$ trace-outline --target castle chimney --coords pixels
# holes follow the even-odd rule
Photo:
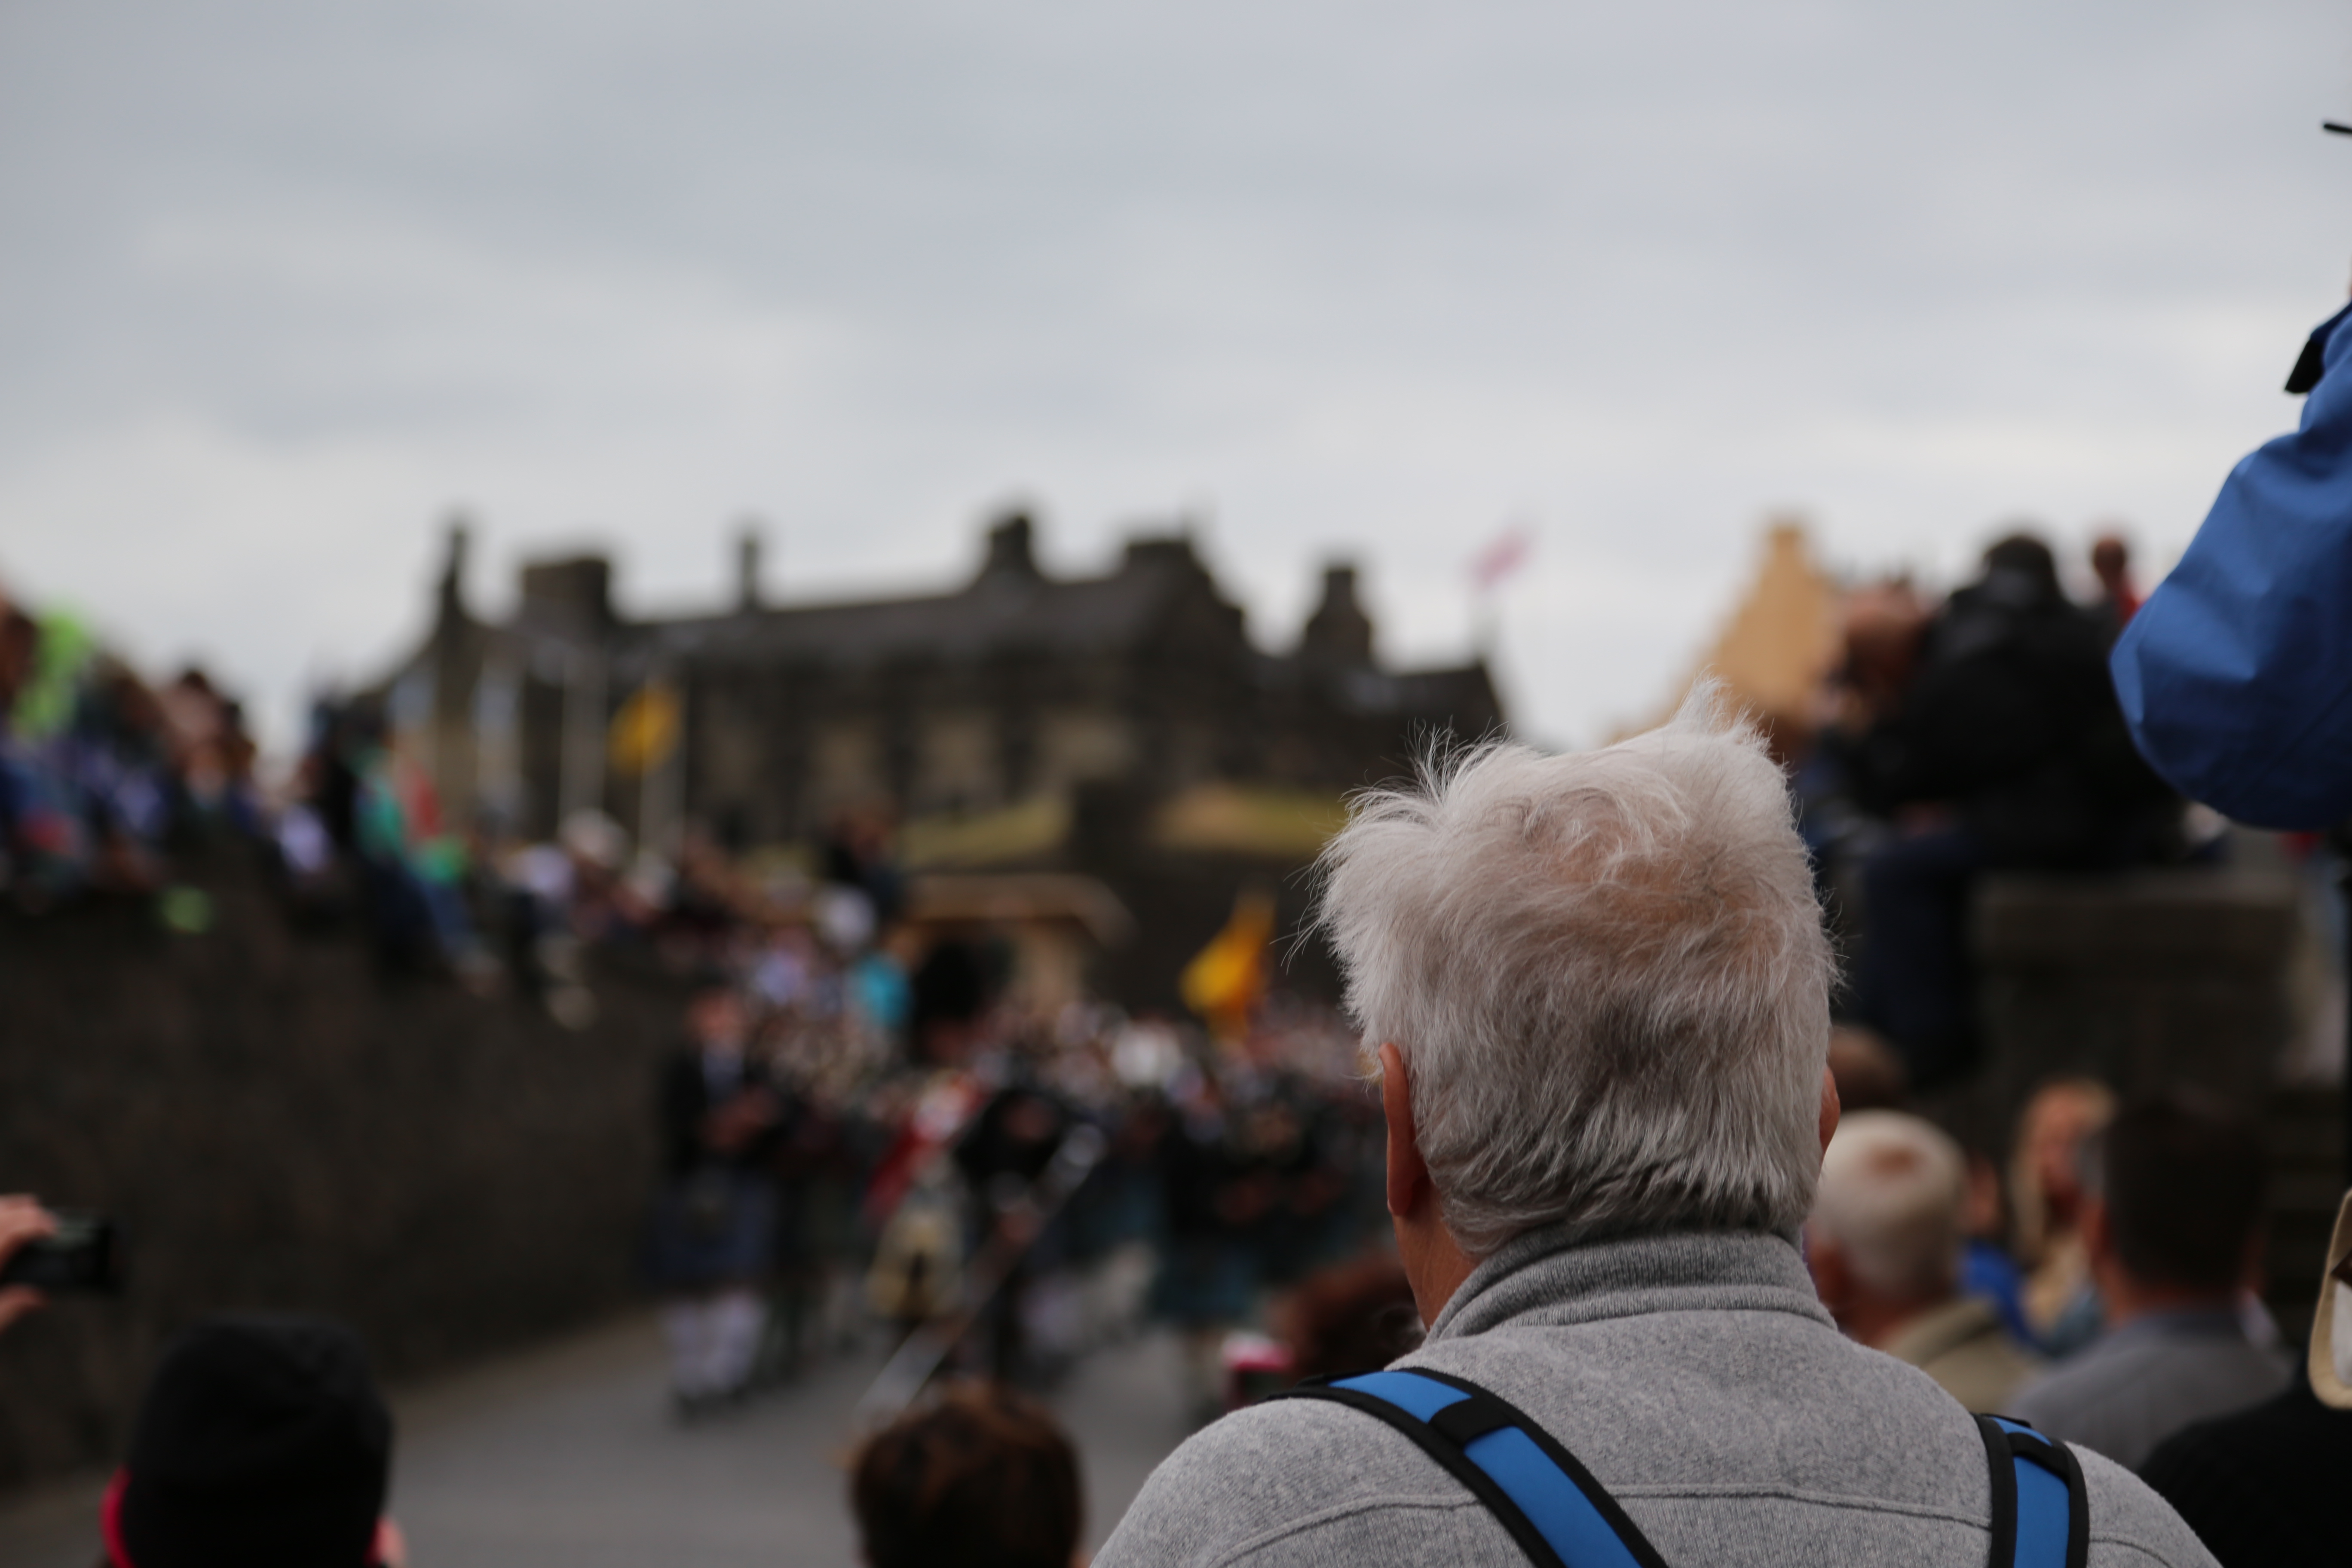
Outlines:
[[[463,602],[464,577],[470,541],[470,525],[463,512],[453,512],[446,524],[445,563],[438,587],[436,613],[437,625],[453,626],[462,623],[466,617]]]
[[[1304,626],[1300,647],[1301,656],[1315,661],[1352,668],[1367,667],[1372,664],[1373,626],[1356,596],[1357,570],[1351,563],[1334,563],[1325,569],[1322,599]]]
[[[526,562],[520,570],[519,622],[584,642],[600,639],[614,622],[610,592],[611,568],[608,558],[592,554],[562,559]]]
[[[762,547],[760,526],[756,520],[747,520],[737,539],[737,595],[739,611],[748,613],[760,609],[761,600],[760,584]]]
[[[1000,578],[1034,580],[1041,576],[1033,554],[1033,523],[1024,512],[1013,512],[988,530],[985,556],[981,575],[983,580]]]

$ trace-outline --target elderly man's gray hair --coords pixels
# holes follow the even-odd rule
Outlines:
[[[1349,1007],[1369,1047],[1393,1041],[1405,1059],[1417,1138],[1450,1232],[1475,1257],[1532,1227],[1566,1223],[1584,1236],[1687,1229],[1797,1230],[1811,1205],[1820,1157],[1817,1121],[1833,964],[1784,780],[1754,730],[1726,719],[1717,692],[1703,686],[1666,727],[1596,752],[1556,756],[1499,742],[1425,763],[1415,785],[1365,794],[1323,855],[1319,919],[1341,959]]]

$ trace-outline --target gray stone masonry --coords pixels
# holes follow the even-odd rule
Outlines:
[[[657,977],[598,976],[601,1020],[573,1034],[522,996],[474,997],[449,982],[380,978],[356,931],[305,937],[289,929],[257,869],[229,851],[202,875],[218,918],[204,935],[166,932],[144,901],[86,905],[37,919],[0,913],[0,1188],[116,1216],[125,1227],[131,1289],[121,1300],[62,1300],[0,1338],[0,1488],[117,1458],[126,1421],[163,1340],[198,1314],[226,1309],[325,1312],[352,1323],[387,1378],[460,1364],[606,1315],[634,1297],[633,1249],[654,1166],[651,1102],[656,1055],[673,1037],[681,994]]]

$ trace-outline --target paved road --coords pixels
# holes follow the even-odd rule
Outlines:
[[[849,1568],[856,1560],[840,1465],[849,1412],[879,1362],[878,1354],[846,1357],[751,1406],[682,1430],[666,1414],[661,1350],[650,1320],[636,1319],[418,1391],[396,1401],[400,1432],[393,1510],[408,1532],[415,1568]],[[1166,1338],[1150,1337],[1091,1355],[1050,1400],[1081,1448],[1088,1494],[1087,1542],[1099,1544],[1153,1466],[1183,1435],[1175,1346]],[[96,1555],[96,1482],[84,1481],[0,1508],[0,1568],[89,1568]]]

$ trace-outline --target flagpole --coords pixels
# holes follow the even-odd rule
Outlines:
[[[1480,662],[1491,662],[1498,652],[1500,632],[1499,585],[1524,565],[1533,543],[1532,525],[1524,521],[1510,523],[1469,563],[1467,574],[1471,588],[1471,637],[1474,650]]]
[[[1479,663],[1491,663],[1494,659],[1499,634],[1499,610],[1496,596],[1489,587],[1475,585],[1472,592],[1471,616],[1473,650]]]

